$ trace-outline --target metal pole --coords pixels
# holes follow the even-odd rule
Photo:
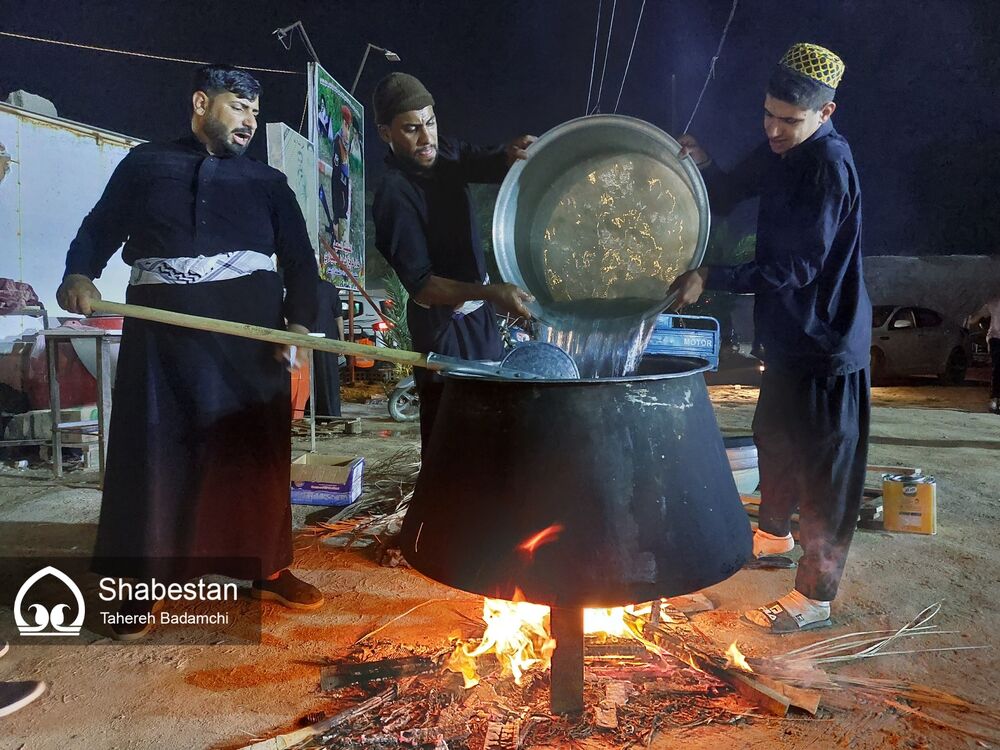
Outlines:
[[[287,49],[290,49],[291,42],[285,43],[285,39],[293,30],[298,29],[301,35],[304,44],[308,52],[314,61],[318,64],[320,63],[318,56],[310,41],[303,25],[301,21],[297,21],[292,24],[282,28],[277,29],[273,32]]]
[[[550,611],[550,628],[552,636],[556,641],[556,647],[551,660],[550,685],[550,706],[552,714],[581,713],[584,707],[583,697],[584,677],[584,633],[583,629],[584,609],[552,607]]]
[[[354,331],[354,293],[353,289],[348,289],[348,340],[354,342],[355,338]],[[348,370],[348,382],[351,386],[355,384],[355,368],[354,366],[355,360],[353,356],[347,356]]]
[[[110,371],[111,361],[111,335],[105,334],[95,341],[97,352],[96,370],[98,391],[97,405],[98,411],[99,482],[102,489],[107,459],[107,452],[110,418],[112,406],[112,384]]]
[[[59,479],[62,475],[62,440],[59,426],[61,419],[60,389],[58,377],[58,358],[57,345],[59,338],[52,336],[48,336],[45,342],[48,368],[50,404],[50,408],[52,427],[52,455],[54,476]]]
[[[310,444],[310,453],[316,453],[316,408],[315,403],[316,399],[315,376],[315,353],[313,349],[308,349],[308,356],[309,378],[309,388],[310,392],[309,399]]]
[[[350,89],[350,93],[353,95],[357,86],[368,57],[370,51],[373,46],[371,43],[367,43],[366,48],[356,75]]]

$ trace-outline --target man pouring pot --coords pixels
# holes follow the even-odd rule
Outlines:
[[[705,289],[755,294],[755,334],[766,361],[753,426],[761,479],[761,507],[754,545],[755,556],[780,554],[794,549],[789,520],[798,507],[803,551],[792,592],[744,616],[772,633],[787,633],[830,625],[830,605],[837,593],[857,519],[866,468],[869,425],[869,360],[872,310],[862,274],[860,185],[848,142],[833,128],[834,96],[844,71],[844,62],[832,52],[815,44],[793,44],[775,69],[766,88],[763,116],[766,140],[729,174],[718,168],[691,135],[681,136],[680,143],[702,171],[713,209],[725,214],[744,200],[759,196],[756,258],[741,265],[701,267],[681,275],[672,286],[681,304],[693,304]]]

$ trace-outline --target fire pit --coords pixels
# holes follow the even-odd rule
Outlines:
[[[722,581],[738,571],[751,554],[751,529],[737,492],[701,373],[708,367],[702,360],[661,356],[634,377],[596,380],[519,381],[448,375],[436,425],[402,530],[402,549],[407,560],[419,571],[442,583],[491,598],[513,600],[518,590],[526,601],[552,607],[551,630],[557,646],[552,658],[552,711],[579,711],[583,706],[583,608],[618,606],[688,593]]]

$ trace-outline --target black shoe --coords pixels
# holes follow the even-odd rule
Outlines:
[[[23,681],[21,682],[0,682],[0,717],[9,715],[29,704],[42,695],[46,689],[46,683],[38,681]]]
[[[257,599],[274,601],[290,609],[311,610],[320,607],[324,602],[324,597],[318,588],[294,576],[288,569],[283,569],[275,580],[256,580],[252,582],[251,596]]]

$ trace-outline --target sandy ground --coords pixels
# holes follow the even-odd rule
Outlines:
[[[430,582],[411,570],[378,567],[365,552],[334,550],[306,533],[297,535],[296,569],[326,593],[327,603],[318,611],[299,615],[265,604],[261,646],[128,645],[110,642],[105,633],[85,633],[73,646],[14,646],[0,662],[0,679],[43,679],[49,684],[48,693],[33,705],[0,721],[0,750],[61,750],[68,748],[236,748],[293,726],[301,717],[332,708],[318,689],[318,661],[343,655],[355,639],[415,605],[434,599],[447,600],[418,610],[379,634],[398,643],[439,645],[462,623],[458,612],[477,617],[482,600]],[[995,540],[1000,529],[1000,417],[986,413],[983,387],[946,388],[917,380],[875,390],[870,463],[919,466],[938,478],[939,534],[927,536],[858,531],[830,630],[779,638],[756,632],[739,621],[739,612],[787,592],[793,572],[746,571],[707,591],[718,609],[695,617],[697,625],[723,645],[735,640],[751,655],[769,655],[839,633],[899,626],[931,602],[944,601],[938,624],[956,632],[947,643],[991,645],[991,650],[886,657],[839,668],[846,674],[914,680],[998,708],[1000,693],[996,676],[1000,599],[1000,550]],[[795,716],[788,720],[755,719],[742,725],[663,732],[651,745],[655,748],[959,748],[987,746],[877,704],[842,696],[829,698],[819,718]],[[0,548],[8,555],[60,550],[85,550],[92,546],[100,501],[92,476],[76,472],[55,483],[44,469],[16,470],[6,466],[0,473]],[[321,452],[365,455],[370,462],[416,440],[415,426],[390,423],[382,406],[348,405],[347,410],[363,416],[364,434],[323,439]],[[753,387],[715,386],[711,390],[721,428],[727,432],[748,432],[757,392]],[[295,507],[298,527],[324,515],[315,508]],[[0,637],[10,635],[10,606],[0,606]]]

